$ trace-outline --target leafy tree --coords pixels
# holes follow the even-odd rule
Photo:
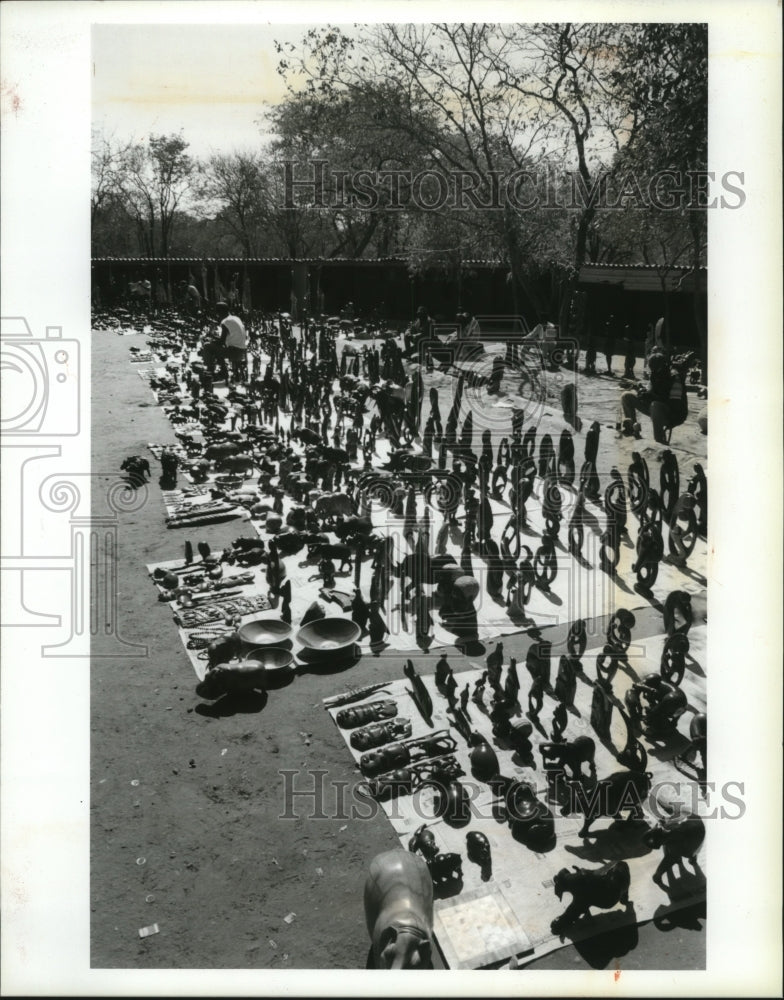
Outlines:
[[[623,94],[633,117],[629,140],[616,159],[616,172],[635,176],[641,185],[648,185],[662,170],[670,170],[681,194],[671,210],[653,205],[639,213],[643,217],[636,228],[640,235],[644,259],[656,264],[663,282],[675,266],[688,267],[693,279],[693,314],[701,345],[703,372],[707,373],[707,336],[697,275],[706,262],[707,238],[707,201],[705,188],[697,178],[707,167],[708,63],[707,25],[688,22],[625,26],[613,80],[614,92]],[[667,299],[665,294],[665,319],[667,315]]]
[[[386,128],[395,133],[407,152],[434,170],[464,176],[481,204],[494,207],[472,209],[468,217],[489,242],[501,246],[514,280],[528,301],[538,302],[542,311],[550,311],[541,298],[540,261],[558,272],[555,286],[567,289],[584,259],[594,205],[581,206],[577,227],[571,226],[564,212],[538,205],[522,211],[502,186],[494,202],[493,178],[524,168],[537,178],[571,144],[581,181],[590,192],[600,155],[620,143],[626,116],[609,101],[607,74],[613,60],[613,29],[609,26],[446,24],[386,24],[362,28],[354,39],[331,27],[308,31],[300,47],[288,45],[280,70],[322,103],[343,101],[349,94],[356,108],[373,107],[372,94],[383,96],[374,109]],[[365,114],[362,127],[372,128],[373,119]]]

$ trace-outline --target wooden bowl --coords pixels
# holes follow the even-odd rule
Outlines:
[[[255,648],[245,656],[242,662],[246,668],[260,667],[264,669],[265,674],[272,674],[289,669],[293,662],[293,653],[288,650],[271,646]]]
[[[241,625],[238,632],[241,641],[248,646],[255,647],[276,646],[288,639],[292,631],[292,626],[280,619],[272,618],[259,618]]]
[[[310,623],[300,629],[296,636],[296,641],[306,649],[318,652],[328,652],[347,648],[358,641],[361,635],[361,628],[350,619],[337,617],[327,617]]]

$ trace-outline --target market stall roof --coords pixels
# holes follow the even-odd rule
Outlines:
[[[694,268],[678,267],[669,268],[653,264],[601,264],[585,264],[580,270],[578,282],[582,285],[613,285],[629,291],[644,291],[661,292],[663,280],[668,291],[692,292],[694,288],[695,274]],[[198,266],[239,266],[247,264],[263,264],[286,265],[304,264],[313,266],[350,265],[360,267],[403,266],[407,262],[400,256],[380,258],[318,257],[296,258],[267,257],[237,258],[172,257],[168,258],[133,257],[94,257],[92,263],[108,263],[161,266],[183,264]],[[506,263],[496,259],[464,259],[461,263],[463,268],[486,269],[508,268]],[[701,267],[696,270],[698,291],[705,292],[707,283],[707,267]]]
[[[663,280],[668,291],[692,292],[694,288],[695,274],[694,269],[681,267],[666,268],[662,266],[647,264],[624,265],[620,264],[587,264],[580,269],[579,281],[581,285],[594,284],[615,285],[629,291],[646,291],[661,292]],[[706,290],[707,268],[703,267],[697,270],[697,286],[700,293]]]

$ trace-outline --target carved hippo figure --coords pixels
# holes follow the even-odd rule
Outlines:
[[[248,551],[252,549],[264,549],[265,545],[264,541],[256,537],[247,537],[243,536],[235,539],[232,543],[232,548],[239,551]]]
[[[432,969],[433,885],[432,878],[426,862],[418,856],[402,849],[395,849],[378,854],[371,862],[364,890],[364,905],[367,929],[372,943],[372,966],[377,969]]]
[[[242,449],[239,443],[228,441],[209,444],[204,451],[204,457],[210,460],[214,460],[219,461],[229,456],[238,454]]]
[[[305,547],[306,543],[307,535],[300,531],[288,531],[277,533],[275,541],[279,551],[283,556],[292,555],[298,553]]]
[[[592,870],[575,867],[573,872],[565,868],[560,870],[553,879],[553,888],[560,901],[564,893],[569,892],[572,896],[572,901],[563,914],[551,923],[551,931],[556,934],[583,915],[590,916],[590,908],[594,906],[604,909],[609,909],[620,903],[629,908],[630,870],[628,864],[624,861],[618,861],[604,866],[597,870]]]
[[[255,463],[253,456],[246,454],[231,454],[216,460],[216,465],[219,470],[234,473],[252,473]]]
[[[240,643],[238,634],[235,632],[215,640],[208,645],[207,652],[208,666],[210,669],[234,659],[238,654]]]
[[[595,753],[595,742],[591,737],[583,736],[578,736],[573,741],[564,743],[540,743],[540,751],[542,755],[544,770],[551,769],[553,765],[560,767],[568,767],[571,771],[572,779],[579,780],[582,776],[582,764],[587,763],[590,769],[591,777],[596,778]]]
[[[197,688],[197,693],[206,698],[215,699],[225,694],[247,694],[253,691],[263,691],[265,670],[263,666],[243,662],[219,663],[208,670],[203,681]]]
[[[696,855],[705,838],[705,828],[703,820],[697,815],[681,818],[672,818],[662,821],[644,836],[644,843],[654,849],[663,848],[663,857],[652,877],[654,881],[662,886],[665,872],[671,872],[676,864],[684,874],[683,858],[687,858],[693,866],[696,866]]]
[[[336,517],[340,515],[347,517],[354,515],[356,513],[350,497],[342,493],[328,493],[319,497],[316,502],[315,509],[316,514],[319,518]]]

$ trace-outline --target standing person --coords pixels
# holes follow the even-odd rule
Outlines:
[[[614,331],[615,325],[614,315],[610,315],[607,320],[604,331],[605,339],[605,350],[604,350],[607,366],[607,375],[613,375],[612,365],[612,361],[615,350],[615,335]]]
[[[156,270],[155,291],[156,314],[159,309],[164,309],[168,304],[168,296],[166,286],[160,269]]]
[[[415,319],[411,326],[404,337],[406,349],[406,356],[409,358],[416,358],[419,353],[419,345],[431,338],[432,325],[433,321],[429,315],[427,308],[421,304],[417,309]]]
[[[216,311],[220,324],[220,340],[225,360],[231,368],[231,376],[236,382],[244,383],[247,379],[247,354],[248,340],[246,331],[242,320],[230,312],[228,305],[224,302],[219,302],[216,307]]]
[[[184,304],[186,312],[193,317],[197,317],[201,315],[202,299],[201,294],[196,286],[193,282],[185,283],[184,296]]]

